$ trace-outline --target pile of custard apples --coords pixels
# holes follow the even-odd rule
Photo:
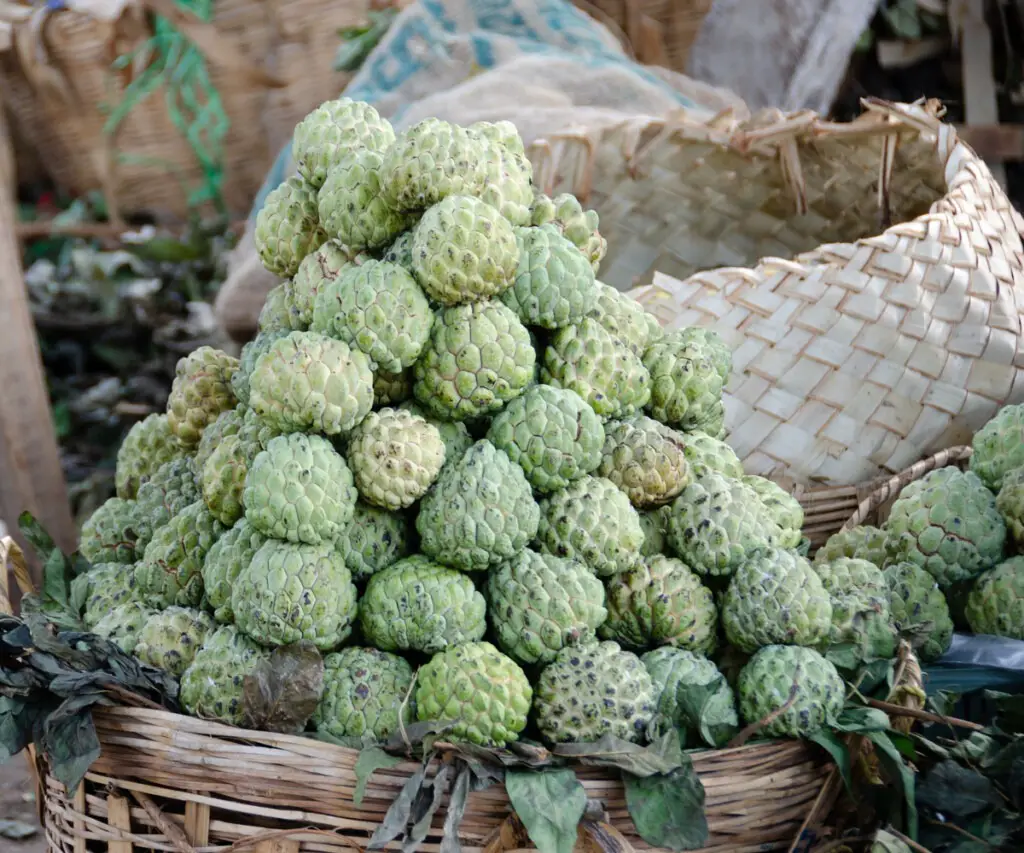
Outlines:
[[[572,196],[539,193],[520,137],[509,122],[456,125],[430,118],[399,134],[368,104],[342,99],[321,105],[297,126],[292,146],[298,173],[271,192],[255,223],[262,263],[284,281],[267,296],[256,337],[235,357],[205,346],[180,360],[165,414],[152,415],[131,428],[118,455],[117,492],[84,526],[80,551],[93,565],[79,580],[88,628],[180,678],[182,703],[194,715],[242,725],[243,683],[274,648],[308,640],[324,654],[325,688],[311,725],[335,737],[382,741],[415,720],[447,720],[451,738],[499,748],[523,736],[551,744],[594,741],[606,735],[643,743],[668,727],[684,732],[691,746],[724,744],[742,725],[770,719],[765,735],[807,735],[836,718],[846,699],[842,668],[894,653],[898,620],[922,622],[918,609],[933,607],[918,569],[950,579],[986,568],[1001,544],[992,496],[992,532],[972,517],[972,555],[930,561],[930,534],[910,511],[892,544],[905,558],[886,574],[858,547],[830,546],[828,560],[802,557],[802,507],[778,485],[745,472],[724,438],[722,391],[731,369],[731,353],[718,335],[701,329],[664,330],[642,307],[596,278],[606,247],[596,216]],[[933,483],[950,505],[950,483]],[[929,523],[946,518],[930,507]]]

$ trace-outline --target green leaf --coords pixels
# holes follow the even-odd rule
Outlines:
[[[878,709],[868,707],[846,706],[835,724],[835,730],[847,733],[861,733],[887,731],[891,728],[889,717],[885,712]]]
[[[583,765],[610,767],[623,770],[637,776],[645,776],[661,773],[669,773],[680,765],[682,755],[677,734],[671,730],[649,748],[607,735],[592,743],[572,744],[560,744],[553,751],[556,756],[569,758]]]
[[[917,801],[921,805],[958,822],[975,816],[1001,805],[1002,801],[992,781],[977,771],[969,769],[952,760],[939,763],[924,776],[917,788]]]
[[[901,788],[904,801],[904,813],[907,829],[906,834],[915,840],[918,832],[918,815],[915,798],[915,777],[913,771],[908,766],[886,732],[870,732],[865,736],[875,745],[880,762],[892,778],[892,782]]]
[[[449,762],[445,762],[432,779],[425,780],[419,795],[414,801],[410,816],[412,824],[402,845],[403,853],[413,853],[426,838],[435,815],[448,789],[448,779],[453,771],[453,765]]]
[[[367,850],[376,850],[385,848],[389,843],[405,833],[408,824],[414,801],[419,795],[423,787],[426,770],[425,762],[410,776],[389,808],[381,822],[377,827],[367,845]]]
[[[512,807],[522,822],[539,853],[572,853],[577,837],[577,829],[586,807],[587,798],[585,790],[570,768],[544,771],[507,770],[505,778],[505,785]]]
[[[458,836],[458,830],[461,825],[473,780],[473,773],[469,765],[463,764],[457,775],[450,794],[443,827],[440,849],[441,853],[460,853],[461,847]]]
[[[355,765],[356,785],[353,798],[353,802],[357,807],[361,805],[365,792],[367,784],[374,771],[381,769],[389,769],[401,763],[402,759],[388,754],[379,747],[369,747],[361,751]]]
[[[91,765],[100,755],[101,749],[91,714],[92,705],[101,700],[99,696],[80,695],[66,701],[43,722],[41,744],[47,757],[50,771],[55,778],[67,787],[69,793],[74,793]]]
[[[698,849],[704,847],[708,838],[708,826],[704,809],[705,791],[687,755],[687,763],[667,774],[658,774],[640,778],[624,773],[623,778],[628,809],[640,837],[651,846],[677,851]]]
[[[830,729],[823,728],[807,738],[811,741],[824,749],[830,754],[838,769],[848,791],[853,791],[852,772],[852,763],[848,746],[838,734]]]
[[[308,640],[294,644],[277,648],[244,678],[242,710],[245,727],[259,730],[284,733],[295,733],[302,730],[316,709],[323,692],[324,666],[319,651]]]

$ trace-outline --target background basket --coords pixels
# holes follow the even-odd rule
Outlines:
[[[415,765],[406,764],[373,773],[360,807],[354,806],[356,751],[296,736],[250,732],[162,711],[137,708],[109,708],[94,713],[103,753],[73,797],[39,765],[43,822],[53,852],[74,853],[106,844],[111,851],[174,850],[204,849],[241,842],[260,853],[346,853],[362,850]],[[834,787],[824,785],[830,769],[809,746],[795,740],[694,753],[694,765],[706,789],[706,811],[711,832],[707,851],[742,853],[789,849],[811,814],[827,813]],[[512,811],[503,788],[497,786],[470,796],[459,835],[464,853],[477,853],[490,843],[505,847],[497,836]],[[635,836],[617,774],[579,767],[577,772],[590,798],[603,800],[613,826],[635,847],[645,847]],[[421,850],[437,851],[444,817],[443,807]]]

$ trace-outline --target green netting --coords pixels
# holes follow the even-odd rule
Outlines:
[[[173,123],[188,141],[203,172],[201,185],[188,189],[188,205],[194,208],[211,201],[222,214],[225,210],[223,195],[223,144],[229,125],[219,94],[211,82],[206,61],[200,50],[165,18],[156,15],[153,36],[136,50],[115,60],[114,70],[119,71],[131,66],[143,69],[126,88],[120,101],[112,109],[104,127],[105,134],[113,135],[120,124],[135,107],[158,90],[163,89],[168,113]],[[213,0],[175,0],[176,4],[202,20],[209,21],[212,16]],[[117,152],[121,162],[153,162],[153,158],[145,159]]]

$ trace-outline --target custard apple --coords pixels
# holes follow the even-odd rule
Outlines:
[[[357,610],[355,586],[341,556],[329,544],[311,545],[268,539],[256,552],[250,562],[236,578],[231,595],[231,606],[237,627],[257,643],[268,646],[292,644],[304,640],[312,642],[319,650],[326,651],[337,647],[350,635]]]
[[[885,548],[886,532],[874,526],[862,525],[833,534],[815,554],[815,562],[830,562],[841,557],[866,560],[881,568],[886,562],[886,552]]]
[[[352,474],[342,457],[323,436],[293,433],[271,439],[250,465],[243,494],[246,517],[256,530],[278,539],[315,545],[335,540],[352,518],[357,496]]]
[[[666,426],[644,415],[636,415],[625,420],[609,422],[605,427],[605,442],[597,475],[608,479],[625,492],[635,507],[644,508],[665,504],[673,500],[689,482],[689,468],[685,456],[685,437]]]
[[[642,662],[636,655],[622,650],[616,642],[607,641],[584,647],[567,647],[558,652],[554,660],[542,670],[534,692],[534,711],[537,726],[545,741],[553,744],[594,742],[607,735],[634,742],[643,742],[655,712],[657,698],[653,682]]]
[[[274,342],[256,362],[250,378],[250,405],[256,413],[282,432],[314,430],[330,436],[349,431],[367,415],[373,405],[373,375],[367,355],[343,343],[312,332],[294,332]]]
[[[721,441],[727,440],[728,432],[725,427],[725,410],[723,401],[719,399],[712,402],[704,411],[697,415],[694,421],[685,428],[689,432],[702,432]]]
[[[223,623],[229,623],[234,621],[231,605],[232,588],[239,574],[249,563],[267,538],[243,518],[217,540],[206,555],[201,571],[206,600],[217,621]]]
[[[804,511],[798,500],[775,482],[759,476],[750,475],[742,477],[742,481],[756,493],[767,510],[768,516],[777,524],[781,531],[778,544],[783,548],[797,548],[802,538],[802,527],[804,519]]]
[[[136,556],[141,557],[156,531],[165,525],[177,514],[202,498],[201,487],[193,457],[180,456],[164,464],[140,487],[134,509],[135,531],[137,535]]]
[[[490,621],[498,646],[520,664],[549,663],[565,646],[590,644],[596,640],[596,630],[606,619],[605,591],[601,583],[587,567],[579,562],[526,550],[490,572],[487,583]]]
[[[371,576],[360,603],[360,624],[364,638],[382,651],[415,651],[434,653],[454,645],[481,640],[486,630],[484,598],[467,575],[432,562],[419,554],[398,561]]]
[[[702,655],[685,649],[664,646],[643,655],[641,659],[654,684],[657,710],[656,724],[672,726],[698,735],[708,746],[723,747],[740,727],[734,692],[724,676],[712,662]]]
[[[246,412],[250,411],[246,404],[240,403],[235,408],[224,411],[220,414],[205,428],[193,455],[197,483],[202,487],[202,474],[205,464],[213,453],[228,437],[236,435],[241,431],[245,418]],[[234,375],[232,379],[233,386],[237,385],[236,379],[242,370],[238,370]]]
[[[135,577],[134,567],[118,563],[95,564],[87,573],[74,578],[73,586],[80,585],[84,587],[82,599],[83,601],[82,620],[87,628],[91,628],[117,606],[139,600]]]
[[[197,446],[203,430],[223,412],[235,407],[237,403],[231,384],[231,379],[239,364],[238,359],[209,346],[202,346],[178,361],[167,405],[168,425],[183,448],[190,449]]]
[[[183,451],[171,431],[167,414],[151,414],[131,427],[117,452],[115,481],[117,497],[127,500],[135,500],[140,486],[150,478],[162,465],[182,455]]]
[[[955,582],[971,578],[992,567],[1002,558],[1006,535],[1006,526],[996,507],[995,498],[974,472],[962,472],[953,465],[932,472],[905,487],[893,505],[886,526],[886,548],[889,563],[911,561],[929,571],[944,589]]]
[[[1019,468],[1008,472],[1004,475],[1002,485],[997,495],[996,506],[1008,528],[1008,532],[1019,549],[1024,547],[1024,468]]]
[[[756,551],[777,546],[782,532],[750,486],[713,472],[692,481],[680,494],[671,506],[667,521],[667,534],[670,547],[682,560],[702,575],[730,575]]]
[[[276,329],[257,333],[255,337],[242,347],[240,358],[239,367],[232,376],[231,386],[237,400],[244,406],[249,406],[250,376],[257,361],[271,346],[276,341],[290,333],[291,329]],[[214,423],[209,425],[203,434],[204,439],[217,423],[224,419],[226,415],[235,413],[237,409],[220,415]],[[200,449],[204,443],[203,438],[200,438]]]
[[[378,408],[398,405],[412,397],[412,370],[408,369],[397,373],[391,373],[380,370],[374,371],[373,382],[374,407]]]
[[[286,282],[274,287],[268,292],[257,319],[257,332],[287,332],[306,329],[308,324],[303,322],[290,300],[288,283]]]
[[[1024,404],[1005,406],[980,430],[976,433],[972,442],[973,453],[970,459],[970,470],[975,473],[988,488],[995,492],[999,491],[1007,473],[1018,468],[1024,467]]]
[[[346,160],[353,150],[364,150],[381,153],[387,150],[395,141],[395,132],[387,119],[381,117],[375,108],[367,103],[344,97],[323,103],[296,125],[293,135],[291,152],[299,173],[312,187],[321,188],[331,168]]]
[[[295,275],[303,259],[326,241],[327,236],[319,224],[316,189],[297,176],[288,178],[269,193],[256,217],[254,233],[254,240],[258,255],[264,267],[273,274],[285,278]]]
[[[904,562],[887,567],[883,572],[888,588],[891,617],[895,628],[901,637],[909,642],[922,662],[931,663],[942,657],[951,645],[954,628],[946,599],[935,580],[929,573],[912,563]]]
[[[312,330],[336,338],[365,353],[374,368],[394,373],[412,365],[421,354],[429,339],[434,317],[429,301],[409,272],[396,264],[370,260],[359,266],[351,266],[338,277],[321,288],[316,298]]]
[[[501,293],[511,286],[516,276],[519,251],[514,230],[495,208],[476,198],[453,194],[428,209],[413,231],[412,264],[416,279],[430,297],[443,305],[454,305],[488,299]]]
[[[445,464],[450,464],[459,459],[472,445],[474,441],[465,423],[440,420],[435,418],[415,400],[410,400],[400,404],[399,409],[421,417],[438,429],[440,435],[445,446]]]
[[[759,731],[763,736],[808,737],[838,719],[845,702],[845,685],[834,665],[813,649],[794,646],[772,645],[759,650],[741,671],[738,686],[740,714],[747,723],[752,725],[778,714]]]
[[[554,329],[579,322],[597,306],[597,289],[593,272],[587,260],[574,245],[551,226],[517,229],[518,261],[512,286],[501,294],[502,301],[515,312],[526,325]]]
[[[227,437],[207,460],[202,473],[202,485],[203,499],[211,513],[225,526],[231,526],[244,514],[242,501],[247,472],[256,455],[263,450],[257,442],[244,442],[236,435]]]
[[[138,559],[139,528],[137,518],[136,502],[113,497],[101,504],[82,525],[78,552],[92,564],[110,563],[131,564]]]
[[[723,380],[718,370],[713,345],[700,342],[682,330],[668,334],[645,351],[643,363],[650,376],[650,400],[647,406],[649,413],[658,421],[685,429],[696,429],[713,435],[720,428],[717,406],[721,404]],[[705,420],[711,413],[715,429],[708,429]]]
[[[209,634],[215,630],[215,623],[210,615],[200,610],[173,605],[153,616],[147,621],[139,633],[133,654],[142,662],[163,670],[179,678],[190,665]]]
[[[590,314],[602,327],[641,358],[646,348],[664,336],[664,330],[654,316],[646,311],[635,299],[600,281],[596,281],[597,300]]]
[[[358,738],[368,743],[385,741],[402,726],[407,726],[414,718],[414,703],[411,696],[414,680],[412,667],[401,657],[371,648],[350,647],[324,657],[324,692],[312,718],[314,728],[338,738]]]
[[[666,530],[669,506],[663,506],[652,509],[639,511],[638,513],[642,529],[644,533],[644,542],[641,548],[641,555],[647,557],[668,552]]]
[[[318,295],[323,288],[331,284],[344,272],[371,259],[371,255],[351,249],[337,240],[328,240],[314,252],[306,256],[295,275],[285,285],[285,290],[289,304],[296,318],[307,328],[313,323],[315,306]]]
[[[684,344],[692,342],[705,349],[724,385],[728,384],[732,366],[732,353],[720,334],[712,329],[700,327],[688,327],[673,332],[672,336],[675,341]]]
[[[414,235],[414,231],[410,230],[398,236],[384,254],[382,260],[387,262],[396,264],[411,272],[413,268],[413,261],[412,250]]]
[[[511,122],[504,121],[496,123],[478,122],[466,128],[471,134],[484,142],[485,185],[479,195],[483,201],[501,212],[504,217],[514,225],[523,226],[530,224],[533,195],[532,178],[533,170],[515,126]]]
[[[155,532],[136,568],[136,579],[142,598],[148,605],[159,608],[175,605],[195,607],[200,604],[204,593],[202,569],[207,554],[226,529],[209,511],[200,499],[186,507]]]
[[[144,627],[159,612],[134,599],[121,604],[110,610],[91,626],[91,632],[97,636],[111,641],[127,654],[133,654],[141,631]]]
[[[368,503],[391,510],[405,509],[422,497],[437,478],[445,461],[445,447],[438,430],[423,418],[406,411],[387,408],[370,414],[351,434],[347,449],[348,459],[359,494]]]
[[[549,493],[565,487],[574,480],[595,470],[600,463],[602,447],[605,441],[605,430],[598,416],[580,397],[570,391],[545,385],[532,385],[525,393],[508,404],[493,420],[486,437],[522,468],[534,489],[542,493]]]
[[[230,725],[241,726],[245,722],[243,711],[243,695],[245,678],[253,673],[260,664],[269,657],[269,652],[255,643],[231,625],[223,625],[210,632],[181,677],[179,697],[182,705],[190,715],[204,719],[213,719]]]
[[[382,176],[386,198],[400,210],[423,210],[453,195],[477,196],[483,191],[488,175],[485,141],[466,129],[436,118],[427,118],[399,134],[394,145],[386,152]]]
[[[973,633],[999,636],[1024,641],[1024,556],[1017,556],[1000,563],[977,578],[967,600],[965,614]]]
[[[814,568],[831,600],[832,611],[830,635],[820,648],[832,662],[843,669],[853,669],[867,662],[892,658],[896,650],[896,636],[890,613],[889,589],[881,569],[868,561],[850,558],[839,558],[833,561],[816,563]]]
[[[420,502],[416,523],[422,553],[437,561],[464,571],[481,571],[513,557],[525,548],[537,533],[540,512],[524,473],[505,453],[486,440],[479,440],[455,462],[444,467],[434,486]]]
[[[475,416],[492,414],[520,395],[533,380],[536,357],[528,332],[512,311],[502,304],[493,301],[444,308],[436,317],[429,342],[414,369],[414,394],[419,403],[433,415],[444,420],[463,420]]]
[[[540,504],[540,520],[535,540],[542,552],[583,562],[600,577],[606,577],[633,567],[639,562],[644,536],[637,511],[632,507],[627,496],[606,479],[588,475],[574,481],[566,488],[548,495]]]
[[[551,198],[543,194],[536,194],[532,207],[531,222],[535,227],[552,223],[570,241],[574,244],[590,263],[595,274],[607,250],[607,240],[598,232],[599,220],[598,214],[592,210],[584,211],[580,203],[573,195],[567,193]]]
[[[818,646],[829,638],[832,625],[833,608],[829,594],[819,576],[808,561],[791,551],[768,549],[754,554],[739,566],[730,582],[722,603],[721,618],[728,642],[744,653],[752,653],[762,647],[778,644],[805,646]]]
[[[711,591],[702,584],[698,576],[679,560],[659,555],[644,559],[634,568],[611,577],[607,582],[608,617],[598,632],[603,639],[615,640],[626,648],[641,649],[664,645],[677,646],[691,651],[710,654],[717,645],[718,614]]]
[[[335,547],[342,556],[357,584],[408,555],[412,549],[410,520],[406,514],[388,511],[357,501],[353,517],[335,543]]]
[[[732,479],[741,479],[744,475],[742,462],[730,446],[717,438],[700,431],[690,431],[685,434],[685,446],[684,451],[689,464],[692,478],[697,479],[709,473],[717,473]]]
[[[318,212],[321,225],[327,235],[354,249],[375,250],[388,245],[412,223],[410,215],[394,209],[383,193],[382,182],[383,154],[367,149],[351,149],[328,170],[326,179],[318,194]]]
[[[544,352],[540,378],[544,383],[573,391],[590,404],[597,414],[605,418],[625,418],[639,411],[650,400],[650,377],[640,358],[591,317],[586,317],[579,324],[564,327],[555,332]]]
[[[488,642],[469,642],[449,648],[435,655],[418,672],[416,700],[418,718],[423,721],[443,720],[454,723],[449,733],[452,738],[483,746],[502,747],[515,740],[526,726],[532,698],[532,689],[526,676],[518,665]]]

